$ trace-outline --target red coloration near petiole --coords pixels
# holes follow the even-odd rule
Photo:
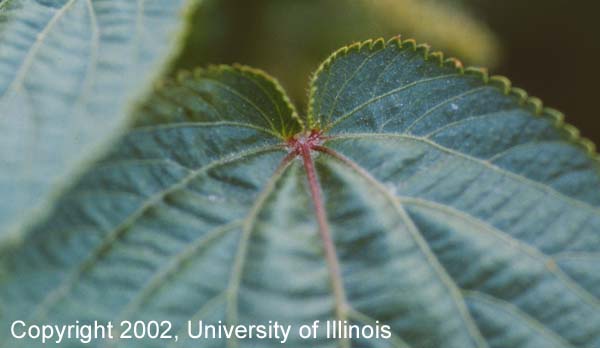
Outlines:
[[[287,145],[291,150],[291,152],[301,156],[305,152],[309,151],[315,147],[321,145],[324,138],[320,130],[311,130],[310,132],[304,133],[299,133],[295,135],[287,141]]]
[[[322,142],[325,138],[319,130],[312,130],[311,132],[303,134],[298,134],[288,141],[288,145],[291,149],[289,156],[300,156],[303,160],[304,167],[307,175],[307,179],[315,212],[320,234],[323,242],[325,255],[328,266],[332,275],[332,286],[336,303],[336,312],[338,319],[342,320],[346,317],[345,313],[346,301],[345,291],[341,282],[341,270],[327,219],[324,203],[313,160],[310,151],[320,148]]]

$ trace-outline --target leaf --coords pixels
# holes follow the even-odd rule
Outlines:
[[[561,124],[559,115],[510,85],[503,77],[489,77],[481,70],[463,69],[456,60],[446,60],[411,41],[376,41],[344,47],[323,64],[312,79],[308,119],[301,122],[276,83],[261,72],[242,67],[216,67],[184,75],[160,88],[142,110],[135,128],[60,201],[51,217],[31,231],[26,244],[3,257],[0,284],[0,309],[5,323],[20,318],[29,322],[69,323],[78,320],[171,320],[179,342],[121,340],[105,346],[250,347],[281,346],[277,341],[243,340],[185,340],[187,320],[235,324],[262,323],[273,320],[294,325],[337,319],[360,325],[389,324],[394,334],[389,340],[352,339],[303,341],[294,336],[285,344],[300,347],[507,347],[598,347],[600,343],[600,277],[595,270],[600,253],[600,201],[598,161],[589,142],[577,138],[572,127]],[[9,339],[7,325],[1,325],[0,338],[12,347],[27,343]]]
[[[3,198],[0,202],[0,241],[9,237],[18,238],[21,230],[32,222],[32,216],[44,213],[58,194],[82,169],[126,124],[132,100],[140,95],[148,81],[160,71],[166,59],[179,46],[175,34],[182,29],[180,13],[188,7],[185,0],[160,1],[156,0],[1,0],[0,5],[0,157],[0,190]]]

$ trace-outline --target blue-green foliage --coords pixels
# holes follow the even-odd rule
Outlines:
[[[6,323],[18,318],[34,322],[66,323],[76,320],[172,320],[179,342],[123,341],[110,343],[119,347],[198,347],[227,347],[226,341],[185,341],[186,320],[224,321],[231,324],[276,321],[297,325],[339,318],[357,324],[385,323],[392,327],[393,337],[388,340],[328,340],[304,341],[292,336],[287,347],[330,347],[497,348],[600,347],[600,274],[595,270],[600,258],[600,169],[589,142],[578,139],[571,127],[562,125],[560,116],[507,84],[504,78],[488,78],[482,71],[466,69],[409,41],[370,42],[343,49],[326,61],[312,80],[309,117],[301,121],[275,82],[258,71],[241,67],[217,67],[185,75],[160,87],[138,113],[136,126],[60,200],[50,217],[30,231],[24,244],[5,255],[0,264],[0,341],[7,347],[34,347],[32,342],[9,340]],[[340,273],[327,266],[301,160],[286,162],[288,137],[313,127],[325,131],[327,153],[313,152]],[[243,340],[229,343],[239,347],[280,347],[277,341]],[[342,283],[343,293],[333,293],[331,283]]]

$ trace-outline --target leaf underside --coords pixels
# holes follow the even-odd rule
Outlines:
[[[81,171],[90,157],[94,157],[125,126],[132,99],[139,96],[149,81],[161,68],[170,52],[176,49],[177,39],[175,35],[181,28],[181,12],[186,8],[184,0],[1,0],[0,5],[0,189],[3,198],[0,202],[0,242],[9,237],[16,238],[36,214],[43,214],[64,186]]]
[[[226,341],[194,341],[182,339],[187,320],[257,323],[275,320],[296,325],[338,318],[359,324],[385,323],[391,326],[394,336],[388,340],[310,340],[310,347],[490,347],[495,348],[600,347],[600,193],[600,169],[589,143],[578,139],[572,128],[561,124],[561,116],[497,77],[489,78],[480,70],[462,69],[455,60],[445,60],[410,41],[377,41],[344,47],[324,63],[311,82],[310,110],[307,119],[301,121],[276,82],[259,72],[245,67],[215,67],[183,75],[159,88],[137,117],[137,125],[61,199],[50,217],[30,231],[25,244],[4,256],[0,270],[0,320],[4,323],[19,318],[33,322],[89,320],[171,320],[181,339],[173,347],[226,347]],[[321,237],[305,164],[290,151],[291,136],[313,128],[323,131],[323,143],[308,156],[314,163],[337,268],[327,261],[327,241]],[[161,341],[94,342],[97,347],[166,346]],[[280,347],[276,341],[243,340],[228,343],[236,347]],[[7,326],[1,325],[0,347],[30,346],[27,342],[8,339]],[[308,342],[293,337],[287,346],[304,348]]]

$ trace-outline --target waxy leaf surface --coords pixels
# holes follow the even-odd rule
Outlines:
[[[186,0],[1,0],[0,5],[0,196],[0,241],[20,237],[23,229],[49,208],[53,200],[70,181],[125,127],[133,99],[142,94],[151,79],[160,71],[168,56],[178,49],[178,33],[183,28],[182,13],[187,7]]]
[[[296,335],[287,342],[288,347],[536,348],[600,346],[600,173],[598,161],[586,141],[578,139],[571,127],[562,125],[558,113],[545,108],[501,78],[489,78],[481,71],[461,68],[455,60],[445,60],[410,41],[370,42],[341,49],[324,63],[311,82],[310,109],[307,118],[299,118],[276,83],[262,73],[243,67],[216,67],[183,75],[159,88],[138,115],[136,126],[63,197],[49,218],[31,230],[25,244],[3,257],[0,279],[0,340],[7,347],[33,347],[31,342],[10,340],[6,323],[19,318],[32,322],[67,322],[91,320],[171,320],[179,342],[127,340],[92,343],[93,347],[280,347],[277,341],[243,340],[186,340],[187,320],[239,324],[264,323],[273,319],[296,326],[338,319],[361,325],[378,322],[392,326],[391,340],[325,339],[302,341]],[[321,139],[308,156],[316,171],[318,197],[311,196],[310,165],[290,148],[310,129],[320,129]],[[319,221],[318,202],[322,203],[326,226]]]

